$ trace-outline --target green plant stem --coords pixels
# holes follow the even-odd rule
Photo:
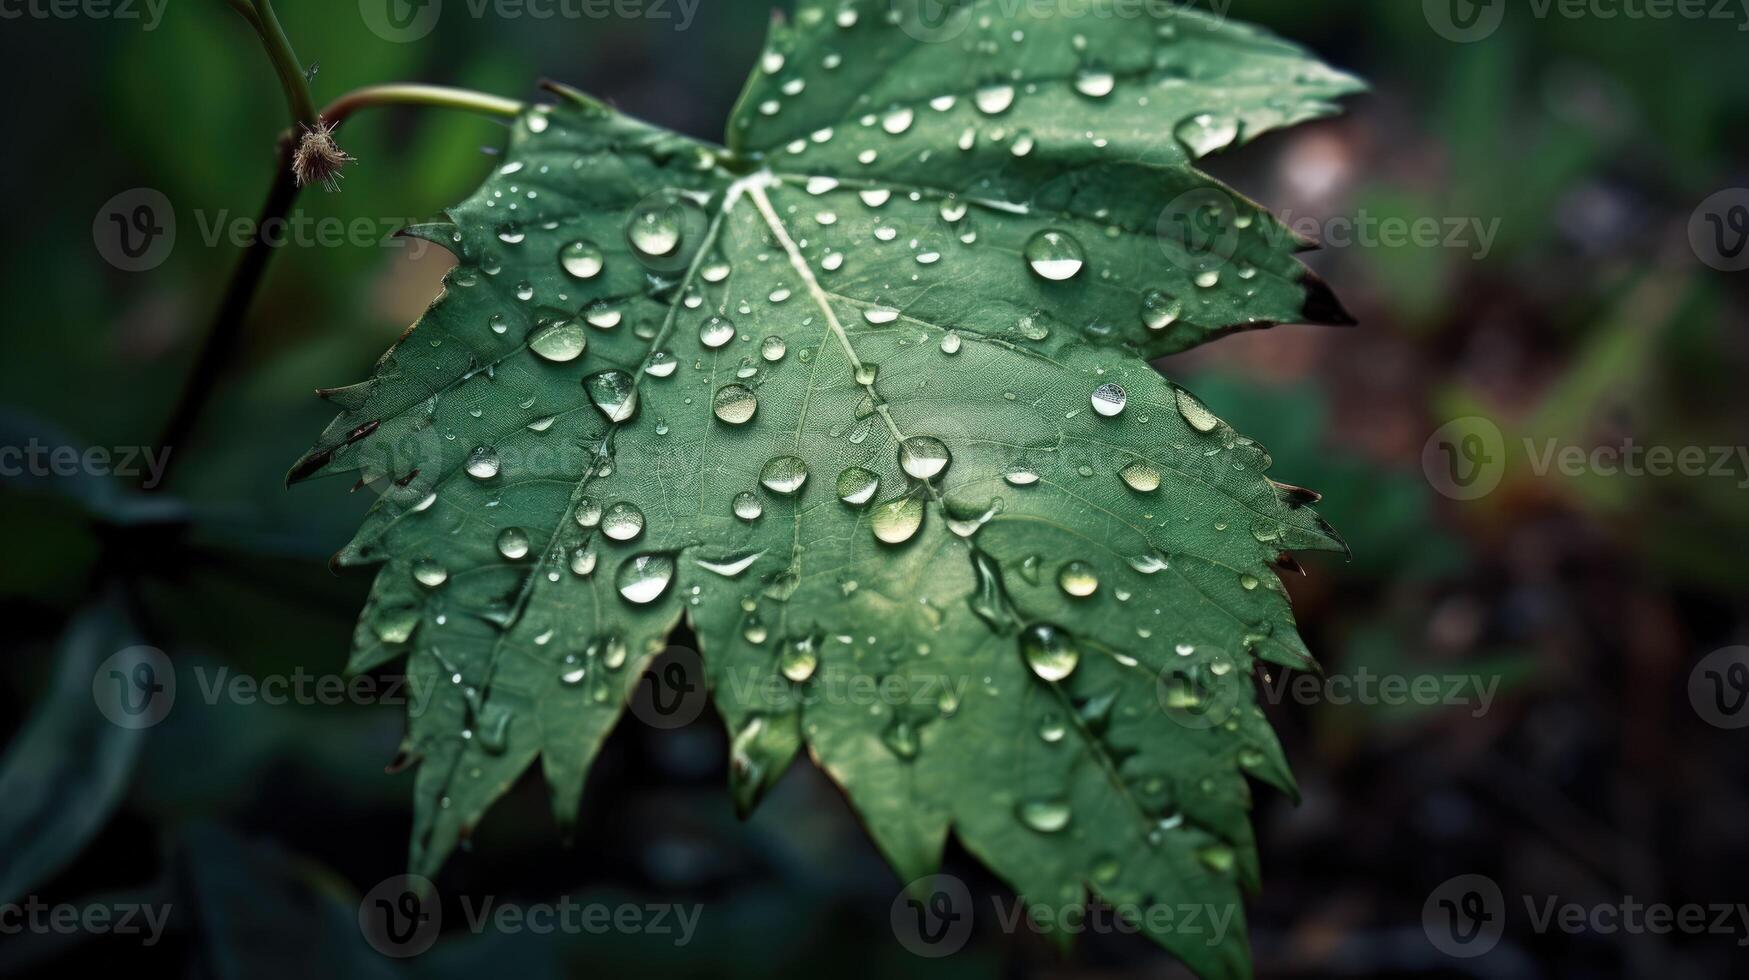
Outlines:
[[[305,68],[297,58],[272,6],[271,0],[253,0],[257,20],[253,24],[262,40],[268,57],[278,75],[295,122],[307,128],[314,128],[320,118],[304,74]]]
[[[260,230],[285,219],[300,190],[294,178],[291,163],[302,118],[280,137],[274,179],[255,226],[257,234],[249,241],[232,273],[220,304],[210,323],[197,358],[156,444],[172,449],[156,486],[164,486],[199,418],[241,342],[242,322],[276,249],[266,241]],[[461,109],[497,117],[513,117],[524,109],[520,102],[466,90],[418,84],[392,84],[360,88],[340,97],[314,116],[336,127],[359,109],[376,106],[411,105]]]

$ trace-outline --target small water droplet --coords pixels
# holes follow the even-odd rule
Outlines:
[[[629,541],[639,536],[645,527],[645,518],[641,511],[630,502],[620,501],[607,508],[602,517],[601,522],[602,533],[615,541]]]
[[[636,556],[621,565],[616,576],[616,586],[622,597],[635,604],[647,604],[657,599],[666,591],[674,576],[675,565],[671,556],[664,554],[645,554]]]
[[[592,279],[600,273],[604,264],[604,257],[600,248],[590,241],[578,239],[560,249],[559,258],[562,266],[569,275],[582,280]]]
[[[678,205],[644,208],[633,215],[626,229],[627,240],[637,250],[647,256],[662,257],[674,253],[680,243],[682,224],[682,213]]]
[[[526,531],[518,527],[509,527],[501,531],[497,538],[496,544],[499,551],[505,558],[512,560],[518,560],[526,556],[530,549],[530,539]]]
[[[879,480],[877,475],[866,469],[859,467],[850,467],[841,472],[837,481],[837,493],[842,502],[855,506],[861,506],[869,502],[878,490]]]
[[[1115,383],[1108,382],[1097,386],[1091,397],[1091,405],[1098,414],[1104,417],[1114,417],[1122,413],[1127,403],[1127,394],[1121,386]]]
[[[878,504],[873,511],[870,524],[872,532],[879,541],[888,544],[899,544],[910,540],[920,528],[924,514],[924,503],[913,495]]]
[[[1053,281],[1065,281],[1077,275],[1084,266],[1084,254],[1078,241],[1065,232],[1054,230],[1045,230],[1037,233],[1027,242],[1023,253],[1026,261],[1034,273],[1045,279]]]
[[[743,491],[736,494],[732,502],[732,510],[736,517],[749,522],[756,520],[762,515],[763,505],[757,495],[749,491]]]
[[[704,321],[700,328],[699,335],[700,341],[705,347],[713,349],[721,348],[732,340],[735,335],[735,327],[732,321],[725,317],[713,316]]]
[[[1046,681],[1055,682],[1065,679],[1075,670],[1079,660],[1079,651],[1066,631],[1050,624],[1040,623],[1028,627],[1020,633],[1019,644],[1022,655],[1035,675]]]
[[[1071,818],[1071,807],[1067,801],[1056,799],[1025,801],[1017,809],[1017,814],[1022,823],[1033,830],[1043,833],[1053,833],[1061,830],[1067,826]]]
[[[421,559],[412,565],[412,575],[419,584],[428,588],[435,588],[445,583],[448,578],[448,571],[443,565],[433,559]]]
[[[752,390],[738,383],[732,383],[723,386],[717,390],[713,398],[712,408],[716,417],[723,422],[732,425],[742,425],[754,418],[757,408],[757,398]]]
[[[784,455],[771,458],[763,467],[760,476],[760,483],[771,491],[785,495],[792,495],[800,491],[808,476],[807,468],[805,462],[796,456]]]
[[[575,360],[585,352],[588,340],[582,326],[575,319],[565,318],[539,325],[529,337],[529,347],[536,354],[546,360],[559,363]]]
[[[609,420],[616,423],[626,421],[635,415],[638,404],[638,396],[634,380],[623,371],[612,369],[592,375],[585,379],[584,384],[592,402]]]
[[[1092,596],[1099,586],[1099,581],[1096,572],[1087,562],[1076,560],[1065,564],[1059,571],[1058,582],[1061,589],[1069,595],[1080,598]]]
[[[479,480],[486,480],[497,476],[502,465],[496,449],[488,446],[479,446],[470,453],[465,465],[466,472],[472,477]]]
[[[951,461],[950,453],[942,440],[929,436],[914,436],[904,440],[899,449],[899,461],[903,470],[909,475],[920,480],[932,479],[943,471]]]
[[[1141,460],[1133,460],[1120,471],[1120,476],[1131,489],[1146,493],[1155,491],[1161,483],[1161,475],[1157,468]]]

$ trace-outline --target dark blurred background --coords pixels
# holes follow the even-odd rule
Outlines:
[[[1439,697],[1342,697],[1337,683],[1268,699],[1306,798],[1257,794],[1265,888],[1250,910],[1260,976],[1739,976],[1749,958],[1749,767],[1744,758],[1749,641],[1749,424],[1747,274],[1749,187],[1749,6],[1501,3],[1472,8],[1504,22],[1476,40],[1452,40],[1454,0],[1235,0],[1230,13],[1293,38],[1375,86],[1340,118],[1266,136],[1210,168],[1328,245],[1309,259],[1362,323],[1357,329],[1288,327],[1237,336],[1161,365],[1275,455],[1274,477],[1323,491],[1322,511],[1352,545],[1353,559],[1312,555],[1289,583],[1308,642],[1334,680],[1433,678]],[[284,471],[333,415],[310,390],[357,381],[435,294],[449,257],[387,236],[465,197],[491,165],[501,126],[433,109],[360,114],[343,139],[357,159],[338,194],[305,193],[294,214],[362,229],[347,240],[281,248],[249,317],[245,342],[161,488],[141,499],[122,476],[2,480],[0,736],[9,747],[0,781],[0,902],[97,907],[169,903],[176,910],[155,945],[113,930],[0,929],[0,976],[58,976],[83,965],[192,976],[508,975],[1122,977],[1180,975],[1172,959],[1135,935],[1087,935],[1070,952],[983,921],[962,953],[917,959],[896,942],[887,916],[899,886],[833,787],[804,762],[745,823],[733,817],[716,717],[667,733],[626,720],[595,765],[574,847],[561,848],[537,779],[508,796],[439,880],[449,930],[429,953],[403,964],[376,955],[358,935],[359,895],[404,868],[412,776],[383,774],[403,731],[402,707],[361,699],[271,706],[206,695],[200,678],[337,676],[370,578],[327,570],[370,500],[333,483],[284,490]],[[269,181],[286,107],[255,36],[221,0],[175,0],[154,13],[140,0],[131,17],[58,16],[4,3],[0,45],[8,150],[0,155],[4,307],[0,445],[154,446],[238,251],[216,228],[254,216]],[[427,80],[530,99],[541,77],[563,80],[657,123],[714,140],[760,46],[770,4],[714,0],[635,18],[475,17],[457,0],[424,38],[404,44],[374,34],[351,0],[279,10],[321,102],[369,82]],[[696,937],[468,932],[452,900],[461,894],[511,901],[702,902]],[[163,723],[137,733],[93,719],[92,665],[136,641],[167,651],[183,688]],[[161,191],[177,215],[175,248],[149,272],[119,270],[94,247],[93,223],[111,197],[138,187]],[[1500,890],[1499,943],[1475,958],[1443,952],[1438,900],[1456,875],[1482,875]],[[1605,451],[1631,445],[1703,452],[1689,472],[1612,472]],[[1633,928],[1632,905],[1733,905],[1697,927]],[[957,851],[948,865],[982,900],[1003,891]],[[1535,921],[1550,901],[1586,910],[1579,929]],[[1549,446],[1581,463],[1540,466]]]

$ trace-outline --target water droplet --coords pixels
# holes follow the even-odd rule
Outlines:
[[[1179,319],[1182,314],[1182,304],[1173,297],[1159,290],[1151,290],[1143,296],[1141,308],[1141,317],[1144,324],[1148,329],[1158,331],[1169,327]]]
[[[562,363],[574,360],[583,354],[588,343],[582,325],[569,317],[538,326],[530,336],[528,343],[531,350],[545,360]]]
[[[1053,833],[1061,830],[1069,824],[1071,817],[1071,807],[1067,801],[1054,799],[1023,802],[1017,809],[1017,814],[1022,823],[1033,830],[1043,833]]]
[[[919,737],[914,725],[900,718],[895,718],[886,729],[882,737],[883,742],[896,756],[908,760],[916,757],[919,749]]]
[[[1000,114],[1012,106],[1015,96],[1014,86],[1006,84],[992,84],[978,88],[974,95],[974,102],[979,111],[989,115]]]
[[[787,638],[781,642],[779,654],[779,667],[784,676],[793,682],[802,683],[811,678],[817,668],[819,660],[818,648],[822,637],[813,634]]]
[[[898,135],[904,133],[911,127],[914,117],[914,111],[907,107],[898,107],[888,112],[881,120],[881,128],[890,135]]]
[[[1058,716],[1054,714],[1047,714],[1041,722],[1038,731],[1040,739],[1047,743],[1058,743],[1066,736],[1067,727],[1064,721]]]
[[[374,629],[378,637],[383,643],[397,644],[406,642],[411,636],[419,622],[419,616],[417,610],[410,606],[386,609],[379,614],[374,624]]]
[[[465,464],[466,473],[478,480],[488,480],[498,475],[501,466],[500,459],[495,449],[486,445],[475,448],[470,454]]]
[[[1031,270],[1044,279],[1055,281],[1064,281],[1072,278],[1080,272],[1084,264],[1084,254],[1079,243],[1067,233],[1054,230],[1047,230],[1036,233],[1027,243],[1023,254]]]
[[[617,541],[629,541],[640,535],[645,525],[645,518],[641,511],[630,502],[622,501],[609,506],[604,513],[601,522],[602,532],[608,537]]]
[[[497,538],[496,544],[499,551],[505,558],[512,560],[518,560],[526,556],[530,549],[530,539],[526,531],[518,527],[509,527],[501,531]]]
[[[666,351],[656,351],[650,355],[645,367],[646,373],[657,378],[666,378],[672,376],[678,366],[678,360],[670,353]]]
[[[1194,159],[1228,146],[1238,137],[1240,123],[1234,118],[1219,117],[1210,113],[1199,113],[1185,118],[1174,128],[1174,135]]]
[[[920,528],[924,514],[924,503],[914,496],[907,496],[877,505],[872,512],[871,529],[877,539],[886,544],[898,544],[910,540]]]
[[[611,329],[619,325],[622,320],[622,312],[606,300],[598,300],[586,307],[583,313],[585,320],[593,327],[604,330]]]
[[[445,583],[448,578],[448,571],[443,565],[432,559],[421,559],[412,565],[412,575],[419,584],[428,588],[435,588]]]
[[[646,208],[633,215],[626,229],[627,240],[637,250],[647,256],[660,257],[672,254],[678,246],[681,238],[682,215],[677,204],[660,207]]]
[[[956,354],[960,351],[962,343],[961,336],[957,333],[951,331],[943,335],[940,344],[940,350],[945,354],[951,355]]]
[[[633,379],[623,371],[612,369],[589,376],[584,382],[591,401],[610,421],[618,423],[630,419],[636,412],[638,404],[637,391]]]
[[[675,565],[671,556],[664,554],[645,554],[636,556],[621,565],[616,576],[616,586],[622,597],[635,604],[647,604],[657,599],[666,591],[674,576]]]
[[[1099,583],[1097,575],[1092,566],[1083,561],[1075,560],[1065,564],[1059,571],[1058,584],[1064,592],[1072,596],[1083,598],[1092,595],[1098,589]]]
[[[1254,590],[1259,586],[1260,582],[1257,577],[1249,573],[1242,573],[1239,577],[1239,582],[1242,588],[1248,591]]]
[[[1028,486],[1036,484],[1040,478],[1036,472],[1028,467],[1015,467],[1004,473],[1004,480],[1012,486]]]
[[[1209,869],[1218,873],[1230,873],[1233,869],[1235,861],[1235,855],[1232,847],[1222,844],[1211,844],[1198,849],[1196,853],[1199,860]]]
[[[899,315],[899,310],[885,307],[869,307],[864,310],[863,314],[865,321],[872,325],[884,325],[895,321]]]
[[[1081,69],[1075,77],[1074,87],[1080,94],[1093,98],[1102,98],[1110,94],[1115,86],[1115,76],[1110,71],[1090,67]]]
[[[592,279],[600,273],[604,264],[604,257],[600,248],[590,241],[580,240],[566,245],[560,250],[559,257],[562,266],[567,273],[576,278],[585,280]]]
[[[1201,433],[1208,433],[1220,425],[1220,419],[1211,412],[1196,398],[1184,389],[1175,388],[1176,404],[1180,415],[1192,428]]]
[[[1131,489],[1144,493],[1156,491],[1161,483],[1161,474],[1155,467],[1141,460],[1135,460],[1126,465],[1120,472],[1120,476]]]
[[[764,549],[740,555],[730,556],[718,559],[695,559],[695,564],[706,570],[727,578],[733,578],[742,574],[759,558],[765,554]]]
[[[776,362],[781,360],[787,352],[787,346],[783,338],[774,335],[766,337],[762,342],[760,349],[761,357],[768,362]]]
[[[877,475],[866,469],[859,467],[850,467],[841,472],[837,481],[837,493],[842,502],[855,506],[861,506],[869,502],[878,490],[879,480]]]
[[[762,515],[763,506],[757,495],[749,491],[743,491],[736,494],[732,502],[732,510],[736,517],[749,522],[756,520]]]
[[[715,415],[722,422],[733,425],[741,425],[752,419],[757,409],[757,400],[752,390],[738,383],[730,383],[719,388],[714,395],[712,407]]]
[[[1065,679],[1075,670],[1079,660],[1079,651],[1066,631],[1050,624],[1040,623],[1028,627],[1020,633],[1019,646],[1025,660],[1035,675],[1046,681],[1055,682]]]
[[[735,327],[732,321],[725,317],[713,316],[704,321],[700,328],[699,335],[700,341],[705,347],[713,349],[721,348],[732,340],[735,335]]]
[[[786,455],[771,458],[763,467],[760,476],[761,484],[774,492],[785,495],[792,495],[800,491],[808,476],[806,464],[798,457]]]
[[[941,440],[928,436],[914,436],[904,440],[899,449],[899,462],[906,473],[916,479],[927,480],[939,475],[950,463],[951,457],[947,448]]]
[[[595,527],[601,520],[603,511],[598,501],[587,497],[580,500],[576,506],[575,519],[578,524],[585,528]]]
[[[1100,415],[1106,417],[1115,417],[1123,411],[1127,403],[1127,393],[1120,385],[1108,382],[1100,385],[1096,388],[1091,397],[1092,408]]]
[[[592,574],[597,564],[597,554],[592,548],[578,547],[572,553],[569,567],[572,573],[580,577],[586,577]]]

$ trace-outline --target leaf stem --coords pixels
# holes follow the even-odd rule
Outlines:
[[[272,6],[271,0],[252,0],[256,19],[251,21],[262,41],[268,57],[278,74],[294,120],[307,128],[315,128],[319,119],[314,101],[304,74],[305,68],[297,58]],[[233,7],[239,0],[232,0]]]
[[[171,467],[185,454],[180,451],[208,403],[222,373],[234,357],[240,342],[242,322],[275,250],[260,230],[284,221],[300,190],[293,173],[292,162],[302,116],[280,137],[274,179],[255,225],[256,235],[249,241],[232,273],[219,306],[212,319],[195,362],[156,444],[179,450],[168,457],[156,487],[166,484]],[[311,117],[336,126],[359,109],[376,106],[411,105],[469,110],[491,116],[513,117],[524,108],[521,102],[461,89],[415,84],[389,84],[361,88],[345,94]],[[308,94],[300,72],[297,76],[298,87]],[[267,0],[255,0],[264,7]]]

